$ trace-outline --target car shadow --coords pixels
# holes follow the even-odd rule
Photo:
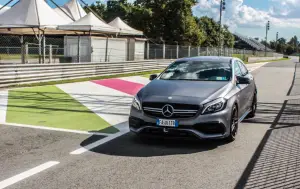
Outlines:
[[[105,154],[110,155],[118,156],[141,157],[167,156],[172,155],[185,154],[189,154],[212,150],[226,144],[226,142],[222,140],[204,140],[202,141],[198,140],[186,139],[164,138],[141,138],[132,133],[128,133],[95,148],[90,150],[95,153]],[[85,140],[80,145],[83,147],[97,140],[98,136],[93,135]]]

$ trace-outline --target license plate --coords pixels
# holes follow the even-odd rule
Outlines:
[[[173,127],[178,127],[178,121],[176,120],[169,120],[161,119],[157,119],[156,123],[158,126]]]

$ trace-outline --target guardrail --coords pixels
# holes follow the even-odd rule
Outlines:
[[[43,82],[56,81],[62,80],[83,78],[121,74],[149,71],[165,68],[167,66],[173,61],[171,60],[150,60],[148,61],[139,61],[117,62],[86,63],[60,64],[26,64],[0,65],[0,88],[24,84]]]

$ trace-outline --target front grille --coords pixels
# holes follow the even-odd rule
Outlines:
[[[151,103],[147,102],[142,104],[144,112],[148,115],[153,117],[162,118],[190,118],[196,116],[200,108],[200,106],[199,105],[181,104],[169,103],[167,104],[172,106],[174,111],[172,116],[168,117],[164,116],[162,112],[165,105],[168,105],[165,103]]]

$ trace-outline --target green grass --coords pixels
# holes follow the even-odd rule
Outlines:
[[[150,75],[155,73],[159,73],[163,70],[152,70],[154,71],[139,72],[124,74],[109,75],[105,76],[89,77],[76,79],[62,80],[58,81],[42,82],[29,84],[25,84],[15,85],[9,86],[9,88],[22,87],[30,87],[37,86],[52,85],[68,83],[80,82],[87,81],[103,79],[114,78],[123,77],[136,76]]]
[[[32,125],[45,126],[49,127],[88,131],[96,131],[108,133],[114,133],[118,132],[118,128],[112,127],[104,120],[91,111],[86,107],[58,88],[52,85],[53,86],[46,86],[26,88],[22,89],[10,90],[9,93],[8,105],[6,122]]]

